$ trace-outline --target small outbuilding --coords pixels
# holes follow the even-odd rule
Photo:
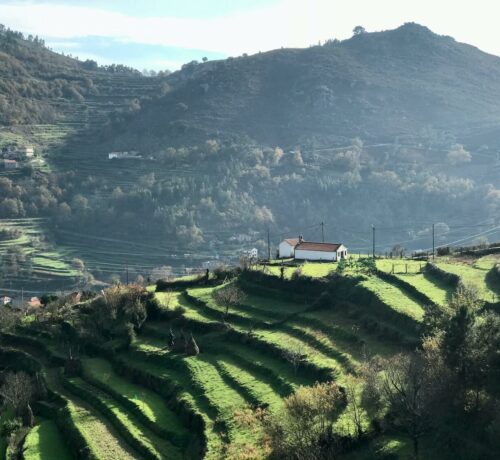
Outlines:
[[[8,159],[4,159],[4,168],[7,169],[17,169],[18,167],[18,162],[15,160]]]
[[[295,248],[299,243],[303,241],[302,237],[297,238],[283,240],[279,245],[278,252],[278,256],[280,259],[289,258],[293,258],[295,253]]]

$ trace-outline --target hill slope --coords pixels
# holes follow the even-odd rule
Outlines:
[[[482,52],[474,47],[456,42],[451,38],[436,35],[426,28],[415,24],[407,24],[397,29],[376,33],[364,33],[342,42],[333,42],[304,49],[284,49],[221,61],[187,66],[177,74],[170,76],[172,91],[140,112],[126,130],[142,144],[148,141],[140,136],[141,128],[148,126],[148,140],[153,135],[169,142],[191,143],[204,134],[209,136],[224,135],[248,136],[259,142],[274,145],[292,146],[314,139],[319,144],[342,142],[357,136],[365,140],[392,140],[397,136],[426,137],[429,129],[449,131],[457,136],[465,126],[482,125],[497,121],[500,114],[500,59]]]
[[[52,53],[34,39],[26,40],[12,32],[0,34],[0,45],[8,63],[4,80],[10,89],[0,89],[0,98],[21,111],[15,120],[9,120],[10,109],[0,111],[7,126],[0,127],[0,146],[30,142],[42,146],[44,163],[26,162],[21,170],[0,170],[0,219],[6,219],[0,247],[8,282],[18,283],[29,272],[75,278],[74,257],[82,258],[89,269],[101,279],[125,277],[125,266],[134,267],[130,274],[147,277],[155,266],[170,265],[179,272],[213,258],[237,259],[244,245],[267,254],[267,227],[274,246],[282,236],[304,232],[307,239],[321,238],[320,228],[313,223],[325,222],[326,240],[343,240],[354,253],[371,251],[371,224],[377,226],[377,250],[385,252],[398,243],[411,249],[425,249],[431,245],[431,222],[439,223],[435,244],[460,241],[494,227],[500,207],[500,191],[497,122],[500,118],[500,59],[411,23],[392,31],[359,34],[348,40],[304,49],[287,49],[202,64],[189,63],[176,73],[149,79],[121,66],[101,67]],[[139,150],[142,159],[109,161],[107,152]],[[24,245],[13,248],[21,236],[8,230],[23,223]],[[50,109],[53,121],[43,115]]]

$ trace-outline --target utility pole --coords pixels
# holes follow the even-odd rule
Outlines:
[[[320,226],[321,224],[322,240],[323,244],[325,242],[324,235],[324,222],[321,222]]]
[[[435,256],[435,225],[433,222],[432,227],[432,258],[434,262]]]
[[[272,260],[271,259],[271,255],[270,238],[270,232],[268,227],[267,232],[267,236],[268,252],[268,261]]]
[[[372,255],[375,260],[375,228],[375,227],[376,226],[372,225]]]

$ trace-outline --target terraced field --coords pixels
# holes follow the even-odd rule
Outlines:
[[[498,287],[489,282],[487,277],[488,273],[496,264],[500,262],[500,255],[489,255],[476,259],[470,259],[452,260],[444,258],[437,261],[437,266],[445,271],[459,276],[465,284],[469,284],[475,287],[483,299],[492,302],[498,302],[500,299],[500,291]]]
[[[72,456],[56,424],[50,420],[41,420],[28,434],[25,440],[23,455],[24,460],[71,460]]]
[[[259,409],[278,413],[283,405],[283,399],[301,386],[334,379],[342,386],[357,376],[365,359],[372,355],[391,356],[405,346],[398,338],[411,338],[411,328],[399,331],[401,318],[408,324],[418,325],[426,307],[414,292],[425,294],[443,307],[452,291],[422,273],[395,274],[416,290],[375,273],[361,271],[344,276],[350,287],[355,278],[358,298],[342,297],[332,304],[328,299],[300,292],[284,292],[279,282],[279,273],[273,275],[277,286],[243,278],[235,281],[246,294],[242,303],[230,307],[227,316],[224,305],[218,304],[214,292],[225,287],[203,286],[154,294],[162,307],[157,319],[148,319],[129,349],[117,348],[112,352],[89,350],[82,360],[82,371],[78,376],[68,377],[61,372],[66,353],[64,343],[56,337],[31,333],[31,341],[17,340],[13,346],[33,356],[42,366],[49,390],[59,396],[51,404],[58,406],[59,415],[42,419],[25,440],[26,458],[75,458],[75,446],[64,442],[68,429],[79,450],[83,445],[97,459],[135,458],[164,459],[243,459],[266,458],[268,452],[262,425],[248,422],[250,414]],[[400,437],[377,438],[377,451],[403,459],[411,459],[408,440]],[[201,353],[193,357],[169,345],[172,333],[177,338],[195,339]],[[335,424],[335,431],[344,436],[354,435],[355,430],[348,405]],[[319,279],[333,268],[325,264],[309,264]],[[470,266],[467,270],[486,271],[494,262],[491,258],[478,261],[478,267]],[[363,429],[370,428],[370,416],[363,411],[360,416]],[[360,449],[352,459],[368,459],[370,453]],[[330,286],[326,280],[314,281],[323,287]],[[361,387],[355,386],[356,398],[360,397]],[[390,330],[398,330],[399,334],[389,338]],[[388,269],[380,260],[379,270]],[[330,282],[339,288],[339,279]]]
[[[3,279],[0,289],[4,290],[13,289],[13,293],[21,288],[45,291],[49,286],[43,287],[44,284],[55,282],[54,286],[63,282],[67,288],[71,288],[76,282],[81,273],[71,266],[72,254],[61,250],[56,251],[53,245],[45,241],[44,237],[46,230],[44,226],[46,220],[39,218],[24,218],[22,219],[0,219],[0,231],[4,231],[6,235],[12,234],[12,238],[7,237],[0,240],[0,256],[7,261],[11,260],[11,251],[15,251],[16,271]]]

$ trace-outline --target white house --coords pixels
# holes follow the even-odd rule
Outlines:
[[[4,159],[4,168],[7,169],[17,169],[18,167],[18,162],[15,160],[8,159]]]
[[[298,238],[288,239],[283,240],[279,245],[278,252],[278,256],[280,259],[287,258],[293,258],[294,256],[295,247],[302,241],[303,241],[301,237]]]
[[[1,297],[0,298],[0,305],[7,305],[12,303],[12,298],[8,296],[3,296]]]
[[[258,259],[258,252],[257,248],[251,248],[253,249],[245,250],[242,252],[242,256],[255,261]]]
[[[118,159],[142,159],[142,158],[141,154],[140,156],[137,151],[126,151],[122,152],[112,152],[108,153],[108,158],[109,160]]]
[[[302,241],[294,247],[294,258],[299,260],[320,261],[338,261],[336,260],[347,258],[347,249],[342,243],[328,243],[308,242]]]
[[[31,158],[34,156],[35,150],[34,152],[34,147],[30,146],[26,146],[23,150],[23,152],[26,158]]]

